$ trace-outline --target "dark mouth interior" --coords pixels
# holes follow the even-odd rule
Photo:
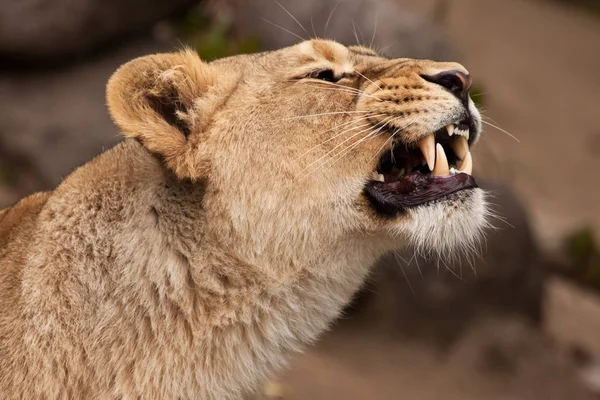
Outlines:
[[[451,145],[452,141],[459,138],[449,135],[445,127],[434,133],[435,143],[439,143],[443,147],[448,163],[449,173],[442,175],[432,173],[426,162],[421,149],[416,144],[408,145],[397,143],[381,157],[373,179],[366,184],[365,191],[367,197],[379,213],[394,215],[406,208],[413,207],[437,200],[456,192],[477,187],[475,180],[470,174],[458,171],[463,161],[456,154]],[[463,129],[469,129],[469,125],[465,123],[457,125]]]

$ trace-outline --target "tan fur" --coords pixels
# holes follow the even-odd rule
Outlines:
[[[423,235],[426,243],[442,242],[451,250],[478,237],[486,210],[479,190],[472,190],[429,206],[421,206],[395,218],[382,218],[372,210],[362,191],[388,141],[389,133],[375,135],[350,148],[372,131],[381,117],[364,118],[363,110],[399,116],[398,110],[412,110],[399,141],[411,142],[451,121],[460,104],[448,91],[419,78],[419,74],[463,67],[420,60],[387,60],[364,48],[350,49],[331,41],[314,41],[273,52],[233,57],[204,64],[192,51],[143,57],[123,65],[109,81],[107,99],[111,114],[127,140],[71,173],[53,192],[35,195],[0,213],[0,392],[3,399],[32,398],[148,399],[171,398],[235,399],[252,389],[284,363],[287,356],[314,340],[338,314],[362,283],[369,269],[381,255]],[[317,67],[355,75],[339,82],[345,89],[301,76]],[[439,225],[440,235],[457,234],[457,240],[435,235]],[[389,126],[401,127],[404,118],[398,117]]]

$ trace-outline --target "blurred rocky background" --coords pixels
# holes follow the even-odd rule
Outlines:
[[[591,399],[600,397],[600,253],[597,240],[600,229],[600,124],[596,115],[600,99],[600,2],[596,0],[260,0],[0,0],[0,209],[32,192],[52,188],[77,166],[121,140],[105,109],[104,88],[109,76],[121,64],[137,56],[192,46],[207,60],[234,54],[282,47],[312,36],[332,38],[346,44],[362,42],[395,57],[401,56],[463,61],[476,79],[473,97],[483,110],[487,123],[483,140],[475,151],[475,172],[483,187],[489,188],[498,218],[479,256],[459,264],[424,259],[408,250],[384,259],[335,327],[304,354],[297,357],[283,374],[267,384],[263,397],[291,399]]]

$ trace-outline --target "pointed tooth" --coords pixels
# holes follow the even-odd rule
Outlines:
[[[438,176],[444,176],[449,174],[449,167],[446,155],[444,151],[442,146],[438,143],[436,146],[436,159],[435,166],[432,172],[433,175]]]
[[[423,155],[428,166],[430,171],[434,170],[436,153],[435,146],[435,140],[433,135],[431,134],[419,140],[418,145]]]
[[[446,128],[449,136],[452,136],[454,133],[454,125],[452,124],[448,125],[447,124]]]
[[[467,153],[460,167],[459,166],[459,171],[471,175],[472,173],[473,166],[471,153],[467,151]]]
[[[383,182],[385,181],[384,175],[376,172],[373,172],[372,177],[373,180]]]
[[[452,149],[457,156],[460,160],[464,160],[466,155],[469,151],[469,148],[468,143],[466,138],[462,136],[460,136],[452,140],[452,141],[450,145]]]

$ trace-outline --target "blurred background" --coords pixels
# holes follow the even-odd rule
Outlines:
[[[119,65],[137,56],[191,46],[206,60],[234,54],[272,49],[296,43],[299,37],[320,36],[351,44],[361,41],[393,57],[411,57],[461,61],[474,76],[473,100],[482,108],[486,124],[483,138],[474,153],[476,178],[491,191],[498,218],[480,257],[458,266],[417,258],[410,250],[383,260],[341,320],[276,379],[266,385],[262,397],[292,399],[600,399],[600,183],[600,121],[600,0],[278,0],[5,0],[0,1],[0,210],[31,192],[53,188],[74,168],[121,140],[108,116],[104,98],[106,80]]]

